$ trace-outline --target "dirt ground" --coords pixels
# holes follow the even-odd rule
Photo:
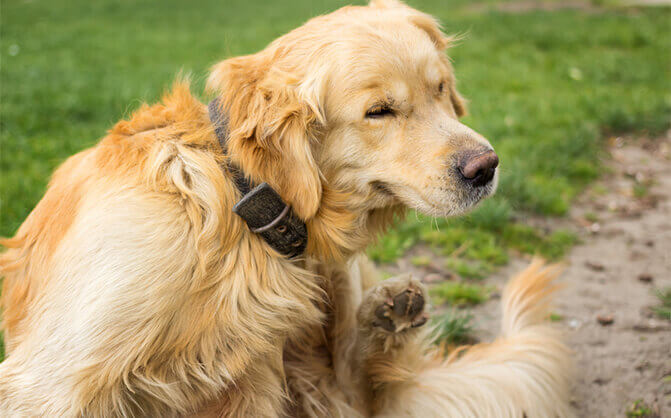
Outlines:
[[[664,378],[671,375],[671,322],[656,317],[649,308],[659,303],[652,290],[671,286],[671,132],[665,137],[654,140],[623,138],[612,138],[607,164],[609,172],[579,198],[568,219],[541,221],[546,228],[569,227],[580,235],[582,243],[574,248],[565,260],[567,267],[561,278],[566,287],[557,297],[554,311],[562,317],[558,324],[565,329],[568,344],[575,352],[576,368],[572,402],[579,417],[624,417],[635,400],[642,399],[658,417],[671,417],[671,382]],[[474,310],[481,339],[492,339],[498,332],[498,301],[494,300]],[[524,267],[526,260],[519,259],[488,281],[500,288],[509,275]],[[598,321],[607,322],[612,318],[612,324],[606,325]]]
[[[562,219],[527,219],[529,223],[546,229],[569,228],[576,232],[581,241],[565,259],[566,269],[560,280],[566,286],[557,296],[553,312],[561,316],[556,325],[565,330],[567,343],[574,352],[576,366],[572,402],[579,417],[625,417],[634,401],[641,399],[655,414],[646,416],[671,417],[671,321],[661,319],[652,313],[651,307],[660,304],[653,291],[671,286],[671,131],[665,137],[654,139],[612,138],[605,157],[607,173],[578,198],[569,216]],[[473,309],[478,339],[485,341],[495,338],[499,329],[499,299],[496,292],[488,302]],[[501,290],[508,277],[522,269],[530,260],[519,256],[483,283]],[[399,261],[393,270],[408,271],[433,281],[438,273],[449,279],[450,274],[414,267],[409,261],[411,254]]]
[[[610,151],[612,158],[608,165],[612,172],[604,176],[603,181],[582,196],[572,213],[572,220],[589,232],[583,235],[583,244],[574,248],[567,260],[569,265],[561,280],[568,286],[557,300],[557,312],[564,317],[563,324],[568,330],[568,343],[576,353],[577,367],[573,401],[580,417],[622,417],[633,401],[641,399],[662,417],[671,415],[671,382],[663,382],[664,377],[671,375],[671,322],[653,316],[649,306],[659,304],[651,289],[671,287],[671,135],[656,141],[614,139]],[[597,319],[612,318],[612,325],[601,325]]]
[[[671,132],[666,137],[655,140],[614,138],[609,149],[610,157],[606,165],[610,171],[602,179],[579,198],[568,219],[546,221],[545,227],[570,227],[579,233],[582,243],[574,248],[566,259],[567,267],[560,281],[567,286],[557,297],[555,311],[563,318],[559,323],[566,331],[567,343],[575,351],[576,375],[572,401],[580,417],[624,417],[632,402],[641,399],[661,417],[671,417],[671,384],[665,377],[671,375],[671,322],[655,317],[650,308],[659,303],[652,290],[671,286]],[[498,301],[494,300],[474,310],[483,339],[491,339],[498,331]],[[524,267],[526,260],[517,260],[488,281],[500,287],[511,273]],[[606,323],[612,317],[612,325],[599,323],[599,318]]]

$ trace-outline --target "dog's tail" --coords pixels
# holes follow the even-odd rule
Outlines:
[[[540,260],[536,260],[508,283],[502,297],[503,314],[502,323],[502,336],[492,343],[485,343],[459,349],[451,353],[446,361],[419,370],[413,382],[397,388],[395,405],[384,409],[391,412],[406,409],[411,417],[414,411],[422,416],[515,418],[530,417],[545,417],[552,418],[572,416],[568,400],[569,393],[570,363],[569,351],[561,341],[557,332],[548,320],[550,295],[558,288],[553,282],[561,269],[555,265],[547,266]]]
[[[523,271],[510,280],[503,293],[502,304],[502,337],[514,336],[534,330],[538,327],[546,329],[545,322],[548,317],[550,296],[560,287],[553,282],[562,270],[558,264],[545,266],[543,261],[537,258]]]

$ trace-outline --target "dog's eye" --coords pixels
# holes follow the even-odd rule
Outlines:
[[[393,115],[393,110],[387,105],[375,105],[368,110],[365,114],[366,118],[381,118],[387,116]]]
[[[438,89],[439,94],[442,94],[444,92],[445,88],[445,82],[443,81],[439,84]]]

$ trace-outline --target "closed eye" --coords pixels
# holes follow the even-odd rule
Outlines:
[[[384,104],[379,104],[372,107],[366,111],[365,118],[380,118],[388,116],[393,116],[394,112],[392,108],[388,105]]]

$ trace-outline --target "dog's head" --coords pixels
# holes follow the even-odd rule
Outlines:
[[[304,220],[314,217],[324,204],[328,192],[346,195],[345,209],[360,216],[384,208],[406,206],[434,216],[460,215],[496,189],[498,159],[487,140],[457,120],[466,112],[464,101],[456,90],[453,69],[445,53],[449,41],[432,17],[392,0],[375,2],[367,7],[346,7],[328,15],[316,18],[278,39],[258,54],[230,59],[215,65],[208,86],[223,98],[222,104],[229,117],[231,130],[230,155],[247,173],[271,184]]]

